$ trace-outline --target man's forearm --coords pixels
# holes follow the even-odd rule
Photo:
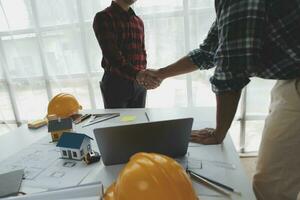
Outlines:
[[[221,143],[225,137],[227,132],[230,127],[236,112],[238,105],[240,97],[241,91],[236,91],[238,92],[228,92],[221,94],[216,95],[217,105],[217,114],[216,119],[217,123],[216,128],[216,137],[219,143]]]
[[[182,74],[184,74],[197,70],[198,68],[190,59],[187,55],[176,62],[166,67],[162,68],[159,69],[159,75],[161,79],[170,78],[168,77],[176,76]]]

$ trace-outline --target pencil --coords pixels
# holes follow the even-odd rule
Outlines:
[[[117,117],[121,115],[118,113],[114,113],[116,114],[113,114],[110,116],[106,118],[99,120],[93,121],[89,123],[82,126],[82,128],[92,125],[98,123],[111,119]]]
[[[145,112],[145,116],[146,116],[148,122],[150,122],[149,116],[148,116],[147,112]]]
[[[86,114],[84,115],[77,120],[73,121],[76,123],[74,124],[78,124],[82,122],[92,116],[90,115],[92,114]]]
[[[194,172],[189,170],[186,171],[192,175],[197,176],[199,178],[201,178],[207,181],[220,187],[231,192],[235,193],[239,195],[241,195],[241,193],[235,190],[235,189],[223,184],[208,178]]]
[[[212,188],[217,191],[227,196],[230,196],[230,193],[229,193],[220,187],[212,183],[205,179],[200,176],[199,176],[195,173],[189,170],[187,170],[187,172],[191,177],[192,178],[196,180],[198,182],[204,183]]]

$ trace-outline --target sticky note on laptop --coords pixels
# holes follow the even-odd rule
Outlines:
[[[125,115],[121,117],[121,121],[124,122],[131,122],[136,120],[136,116],[132,115]]]

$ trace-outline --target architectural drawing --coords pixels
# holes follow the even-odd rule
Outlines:
[[[49,138],[48,136],[35,143],[0,163],[0,173],[11,171],[17,169],[24,169],[25,173],[23,183],[26,186],[49,189],[52,189],[64,187],[75,186],[79,184],[94,168],[98,167],[99,164],[87,165],[84,162],[72,160],[60,159],[60,152],[55,143],[49,143]]]

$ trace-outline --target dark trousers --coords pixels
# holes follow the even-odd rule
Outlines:
[[[118,75],[107,72],[105,72],[100,83],[100,87],[103,99],[105,109],[112,108],[143,108],[145,107],[146,97],[146,89],[141,86],[135,81],[129,80]]]

